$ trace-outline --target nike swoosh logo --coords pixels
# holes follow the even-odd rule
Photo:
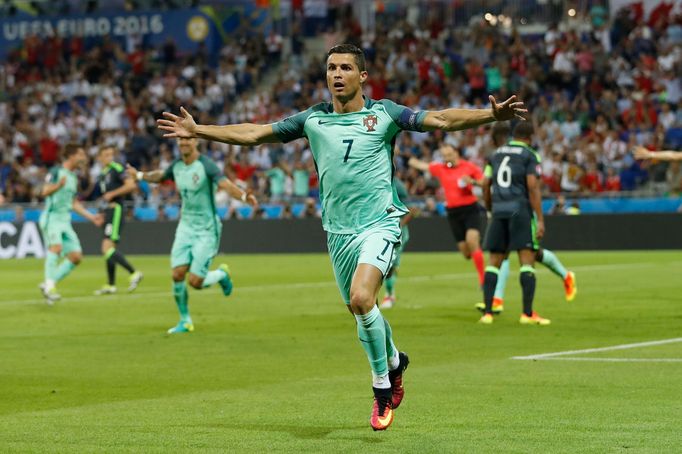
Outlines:
[[[321,125],[329,123],[329,121],[325,121],[323,122],[322,120],[318,120],[318,125]]]
[[[379,422],[381,425],[385,425],[389,424],[392,418],[392,411],[393,410],[387,409],[384,417],[379,417],[377,418]]]
[[[378,260],[384,263],[386,263],[385,260],[383,260],[379,255],[375,258]]]

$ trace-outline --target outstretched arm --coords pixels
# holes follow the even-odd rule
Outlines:
[[[169,112],[163,112],[164,119],[157,119],[157,127],[167,132],[163,137],[170,138],[198,138],[222,142],[234,145],[243,145],[247,146],[268,143],[277,143],[281,141],[275,133],[271,124],[263,125],[248,123],[221,126],[207,125],[197,125],[192,116],[181,106],[180,111],[181,117]]]
[[[429,169],[429,163],[426,162],[413,157],[411,157],[408,162],[408,165],[423,172],[427,172]]]
[[[427,131],[439,130],[452,131],[473,128],[477,126],[495,121],[504,121],[516,118],[525,120],[524,115],[529,112],[525,107],[524,103],[516,100],[515,94],[499,105],[493,96],[488,96],[492,107],[489,109],[448,109],[437,111],[431,111],[426,114],[423,123],[423,129]]]
[[[667,150],[663,151],[650,151],[643,147],[636,147],[634,155],[635,159],[655,159],[663,161],[682,161],[682,153],[680,152]]]
[[[148,172],[139,171],[135,168],[128,164],[126,166],[126,171],[129,175],[133,181],[140,181],[144,180],[153,183],[158,183],[163,179],[164,171],[160,170],[156,170]]]
[[[225,191],[232,197],[241,201],[249,204],[254,207],[256,207],[259,205],[257,200],[255,196],[248,191],[244,191],[227,178],[223,178],[218,184],[218,188]]]

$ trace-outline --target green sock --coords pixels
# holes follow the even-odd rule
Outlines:
[[[66,277],[76,266],[70,260],[66,259],[62,261],[62,262],[57,269],[54,276],[54,281],[60,281]]]
[[[220,269],[215,269],[217,270],[209,271],[204,279],[202,287],[205,288],[210,286],[218,282],[222,279],[228,276],[227,275],[224,270]]]
[[[549,250],[543,248],[542,254],[542,258],[541,263],[544,265],[557,275],[563,279],[565,279],[567,275],[567,271],[563,265],[559,260],[555,254]]]
[[[360,315],[356,314],[358,336],[368,357],[373,374],[376,377],[385,376],[388,372],[387,358],[386,325],[378,307],[375,305],[371,311],[366,314]]]
[[[57,266],[59,258],[58,254],[53,253],[55,252],[48,251],[45,261],[44,272],[46,281],[51,280],[55,280],[56,270],[57,272]]]
[[[396,347],[392,338],[392,330],[390,325],[386,319],[382,316],[384,323],[386,343],[386,347],[387,359],[390,370],[396,368],[399,363],[398,355],[398,351]],[[391,367],[392,362],[394,363],[395,367]]]
[[[177,307],[180,314],[181,319],[186,321],[191,320],[189,315],[188,304],[188,294],[186,285],[184,280],[179,282],[173,282],[173,292]]]
[[[505,291],[510,269],[509,259],[505,259],[500,266],[499,271],[498,278],[494,293],[494,298],[504,299]]]
[[[395,271],[394,271],[390,277],[389,277],[384,280],[387,294],[391,296],[395,295],[394,294],[395,284],[397,277]]]

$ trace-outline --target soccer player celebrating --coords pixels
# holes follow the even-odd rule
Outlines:
[[[363,51],[353,45],[344,44],[333,47],[328,53],[326,68],[327,84],[332,96],[332,102],[321,103],[276,123],[267,125],[243,124],[219,126],[197,125],[191,115],[182,107],[180,116],[165,112],[158,122],[160,128],[167,131],[166,137],[196,137],[244,146],[290,141],[303,137],[308,139],[318,169],[323,227],[327,232],[328,247],[337,283],[343,299],[356,318],[358,335],[367,354],[372,369],[374,398],[370,423],[374,430],[385,430],[393,422],[394,412],[403,398],[403,374],[409,359],[395,347],[390,326],[381,313],[376,303],[382,281],[390,269],[393,251],[401,243],[400,220],[408,211],[397,197],[393,183],[393,142],[400,130],[425,131],[439,129],[449,131],[468,128],[497,120],[507,120],[526,112],[523,105],[513,97],[498,105],[491,96],[492,109],[475,110],[453,109],[429,112],[416,112],[387,100],[374,101],[363,97],[362,86],[368,77]]]
[[[213,271],[208,270],[213,258],[218,252],[222,225],[216,211],[214,198],[216,187],[225,191],[233,197],[254,206],[259,205],[255,197],[240,189],[223,175],[214,162],[199,153],[196,139],[182,136],[178,141],[181,157],[177,159],[164,171],[141,172],[128,165],[127,171],[136,181],[143,180],[154,183],[166,180],[174,180],[181,199],[181,215],[176,231],[171,253],[171,261],[174,298],[181,318],[177,325],[167,330],[168,334],[191,332],[194,328],[188,307],[188,293],[185,279],[189,270],[189,285],[198,290],[219,283],[225,296],[230,296],[233,286],[227,265],[223,264]]]
[[[400,245],[396,247],[391,265],[392,265],[384,280],[386,293],[379,307],[383,309],[388,309],[394,306],[396,300],[395,291],[395,287],[398,274],[398,270],[400,266],[402,253],[409,239],[409,232],[408,223],[413,219],[416,210],[412,208],[408,208],[408,213],[401,217],[400,222],[401,232]],[[403,182],[398,178],[394,176],[394,185],[396,189],[396,194],[399,200],[406,206],[408,196],[408,192]]]
[[[536,253],[536,260],[544,265],[551,271],[563,280],[566,300],[570,302],[575,298],[577,291],[575,275],[572,271],[568,271],[553,252],[545,248],[540,247]],[[504,311],[504,296],[509,275],[510,264],[507,256],[499,268],[499,273],[493,299],[492,311],[495,315]],[[491,136],[493,144],[496,148],[503,146],[508,141],[511,129],[507,122],[499,122],[494,124],[491,130]],[[485,303],[477,303],[476,308],[483,312],[485,311]]]
[[[485,266],[483,252],[481,248],[481,238],[485,230],[487,220],[485,210],[478,202],[478,198],[473,193],[473,185],[480,185],[483,180],[483,173],[478,166],[462,158],[460,151],[448,144],[444,144],[439,148],[444,161],[443,163],[435,162],[427,163],[413,157],[408,161],[409,165],[421,171],[428,172],[439,181],[445,193],[448,220],[453,235],[460,251],[467,260],[472,259],[479,277],[479,286],[483,286],[484,270]]]
[[[533,127],[530,122],[525,121],[518,123],[513,132],[513,139],[506,145],[499,147],[491,157],[487,168],[483,188],[486,207],[493,212],[485,240],[485,248],[490,251],[489,265],[486,269],[484,284],[484,294],[485,310],[479,322],[490,325],[493,321],[492,303],[499,273],[499,268],[510,250],[517,250],[521,265],[520,279],[523,295],[523,312],[520,318],[521,324],[550,325],[550,320],[541,317],[532,309],[536,283],[534,265],[540,241],[544,234],[544,219],[541,205],[540,182],[540,160],[538,154],[530,147]]]
[[[119,240],[124,220],[123,209],[124,197],[136,189],[134,178],[129,178],[122,165],[114,161],[114,150],[112,146],[105,145],[99,149],[97,157],[101,166],[101,171],[97,182],[103,199],[106,204],[103,214],[104,221],[103,230],[104,237],[102,241],[101,249],[106,261],[107,284],[95,292],[96,296],[116,293],[115,280],[115,272],[117,263],[130,273],[128,291],[132,292],[136,289],[143,277],[142,273],[135,270],[123,255],[116,247]]]
[[[40,288],[49,306],[61,298],[56,289],[56,283],[65,278],[80,262],[82,258],[82,251],[80,242],[71,224],[71,209],[81,215],[99,227],[102,223],[101,217],[91,213],[76,199],[78,180],[75,170],[87,163],[87,158],[84,148],[77,144],[70,143],[64,146],[62,157],[62,165],[54,167],[50,170],[42,190],[42,196],[46,198],[46,206],[40,217],[39,224],[47,249],[44,272],[44,282],[40,283]],[[60,256],[66,257],[59,263]]]

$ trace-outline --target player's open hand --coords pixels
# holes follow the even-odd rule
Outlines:
[[[644,160],[652,158],[652,152],[645,148],[640,146],[636,146],[634,149],[634,158],[638,160]]]
[[[511,120],[515,118],[522,120],[526,120],[526,115],[528,111],[525,107],[524,102],[516,100],[516,95],[512,96],[501,104],[497,103],[494,97],[490,94],[489,99],[491,103],[494,118],[498,121],[504,121]]]
[[[180,117],[169,112],[163,112],[164,119],[157,119],[157,126],[158,128],[169,132],[163,135],[167,138],[192,138],[197,136],[195,134],[197,126],[192,116],[182,107],[180,107]]]
[[[545,228],[544,221],[537,221],[536,226],[536,236],[537,240],[541,240],[544,236],[545,232]]]

